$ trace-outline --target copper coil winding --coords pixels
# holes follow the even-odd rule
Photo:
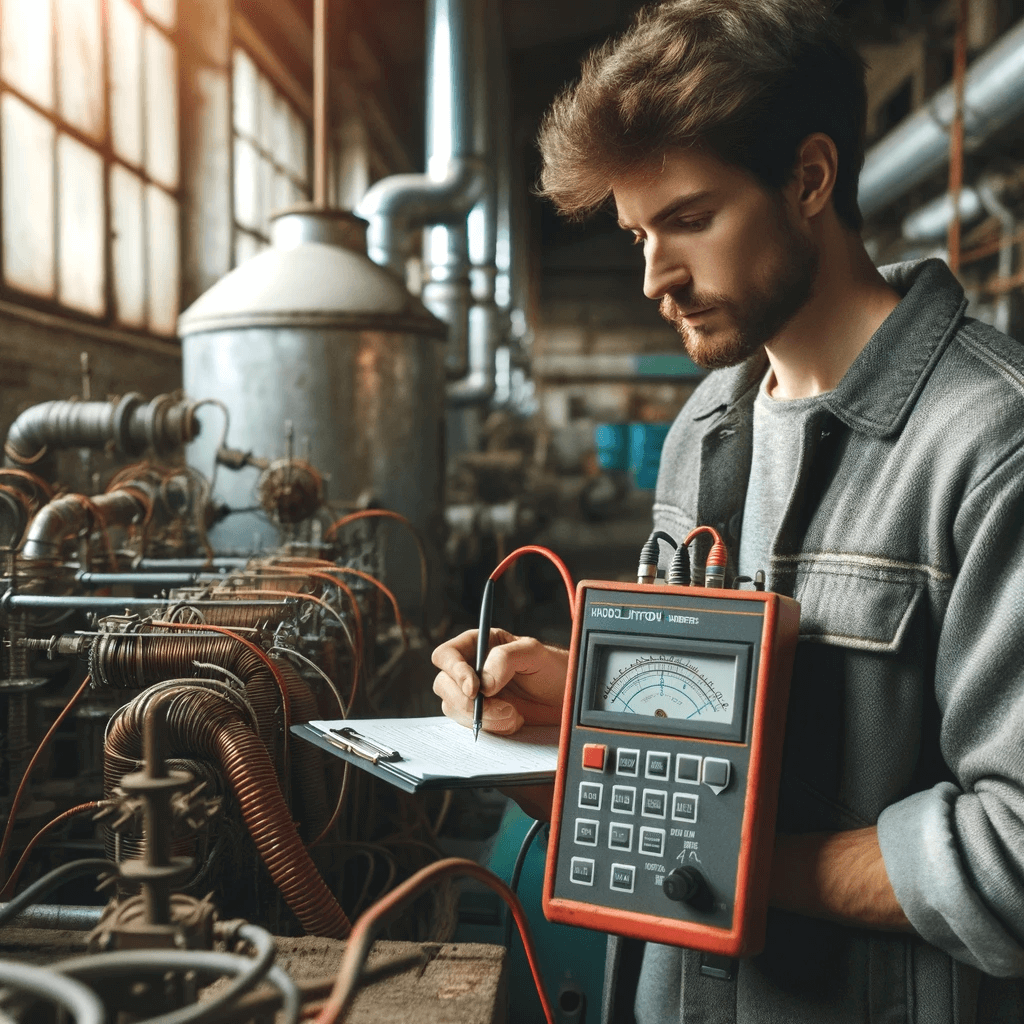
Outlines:
[[[93,644],[90,656],[94,685],[116,689],[135,689],[147,687],[167,679],[197,675],[195,661],[219,664],[244,681],[247,698],[256,715],[259,735],[270,755],[279,759],[282,753],[283,715],[281,699],[272,673],[258,655],[231,637],[214,634],[157,632],[155,627],[143,626],[138,633],[103,635]]]
[[[320,834],[330,817],[326,796],[327,782],[324,767],[324,755],[318,748],[309,743],[293,744],[291,751],[293,803],[298,804],[298,817],[302,824],[305,837],[309,840]],[[292,665],[282,660],[279,665],[290,695],[294,723],[304,723],[319,717],[317,702],[309,687]]]
[[[343,939],[350,931],[350,922],[319,874],[299,836],[279,786],[271,759],[238,710],[217,693],[182,682],[181,692],[167,705],[166,733],[167,751],[172,756],[202,757],[217,761],[237,801],[245,824],[271,876],[291,910],[310,934]],[[142,724],[148,694],[142,694],[124,707],[112,723],[105,746],[109,757],[140,760],[142,753]]]

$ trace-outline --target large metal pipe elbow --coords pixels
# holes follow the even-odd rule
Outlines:
[[[59,559],[66,538],[89,527],[94,516],[98,516],[104,526],[116,525],[126,527],[147,514],[147,501],[151,504],[154,494],[151,486],[141,481],[132,481],[120,489],[84,501],[82,495],[68,494],[51,501],[40,510],[30,524],[21,555],[26,560]]]
[[[489,173],[483,160],[472,156],[457,156],[449,159],[443,176],[435,177],[429,174],[396,174],[380,180],[367,191],[355,210],[356,214],[368,221],[367,252],[373,261],[395,273],[404,281],[406,260],[410,253],[411,233],[427,224],[455,223],[462,219],[483,193],[487,185]]]
[[[138,455],[150,449],[161,455],[178,451],[198,434],[199,422],[194,414],[195,404],[185,399],[169,395],[158,396],[147,403],[138,393],[131,393],[110,402],[56,400],[33,406],[19,415],[9,429],[4,447],[5,465],[13,467],[28,468],[43,478],[51,478],[55,467],[54,451],[58,449],[79,448],[101,449],[111,443],[119,454]]]

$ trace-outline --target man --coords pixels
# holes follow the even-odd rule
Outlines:
[[[855,184],[863,155],[864,69],[837,22],[817,0],[677,0],[646,11],[623,38],[588,57],[580,82],[556,101],[542,128],[543,190],[567,216],[583,216],[611,199],[622,227],[645,249],[645,293],[676,326],[691,357],[712,372],[681,412],[665,443],[654,509],[655,526],[681,538],[696,524],[714,525],[731,544],[729,575],[766,568],[770,588],[802,602],[801,635],[792,683],[765,953],[740,964],[732,983],[704,977],[696,954],[652,945],[645,952],[634,1006],[638,1022],[987,1022],[1024,1020],[1024,783],[1024,355],[1017,343],[966,317],[962,288],[938,260],[875,270],[861,244]],[[566,653],[498,631],[482,673],[485,730],[511,733],[523,723],[559,720]],[[436,689],[446,714],[469,725],[477,682],[471,667],[473,632],[438,647]],[[545,794],[532,793],[533,806],[543,813]]]

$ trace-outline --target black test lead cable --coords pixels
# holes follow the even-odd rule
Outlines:
[[[481,601],[475,668],[478,680],[478,690],[474,699],[473,718],[474,742],[482,726],[483,701],[481,673],[489,648],[494,583],[521,555],[529,553],[540,554],[554,564],[562,579],[566,590],[571,618],[575,616],[575,586],[565,563],[551,550],[539,545],[525,545],[512,552],[501,561],[486,581]]]
[[[475,743],[481,730],[484,698],[482,690],[482,670],[489,648],[494,586],[494,576],[487,578],[484,588],[481,602],[476,651],[475,670],[478,682],[478,689],[474,699],[473,714],[473,735]]]

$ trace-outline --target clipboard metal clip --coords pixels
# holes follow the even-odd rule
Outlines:
[[[341,727],[328,730],[340,739],[331,740],[352,753],[365,758],[375,765],[380,761],[389,762],[401,761],[402,757],[399,751],[384,747],[361,735],[350,727]]]

